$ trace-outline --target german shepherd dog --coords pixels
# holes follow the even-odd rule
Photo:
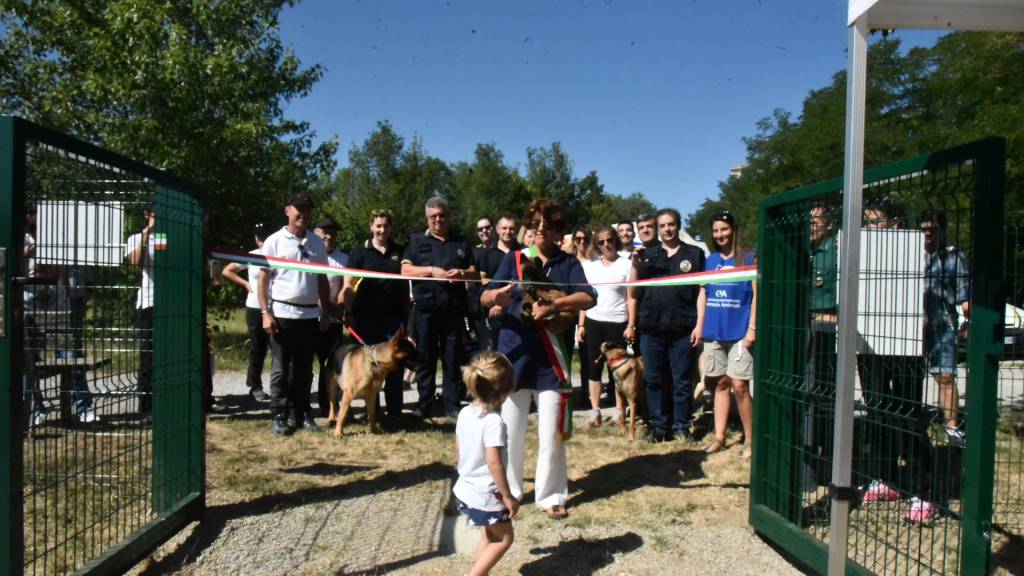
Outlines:
[[[616,393],[619,398],[628,402],[630,418],[628,436],[630,442],[635,441],[635,423],[638,409],[643,405],[645,392],[644,381],[644,366],[642,358],[629,355],[624,342],[618,341],[603,342],[600,348],[612,374],[615,382]],[[618,424],[623,433],[626,433],[624,414],[620,414]],[[600,361],[599,357],[596,362]]]
[[[520,285],[522,296],[522,318],[533,319],[533,303],[551,304],[555,299],[566,296],[566,293],[552,285],[543,271],[543,266],[539,258],[531,259],[523,256],[522,269],[523,280],[530,283]],[[557,334],[565,333],[578,321],[578,312],[563,311],[545,319],[544,322],[551,331]]]
[[[416,365],[419,356],[414,344],[406,337],[404,324],[389,341],[369,346],[350,344],[339,346],[334,350],[327,369],[331,370],[327,392],[329,408],[328,426],[334,425],[333,437],[343,436],[343,428],[353,398],[362,398],[366,401],[367,423],[370,431],[375,434],[383,433],[376,412],[378,395],[388,374],[401,367]]]

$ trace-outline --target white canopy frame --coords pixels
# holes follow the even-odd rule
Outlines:
[[[848,15],[848,61],[844,175],[842,245],[839,304],[838,355],[832,483],[838,489],[833,491],[828,569],[830,575],[838,576],[845,573],[848,550],[848,526],[850,501],[847,497],[850,493],[853,428],[854,376],[856,361],[856,338],[861,219],[862,215],[864,128],[867,70],[867,37],[869,29],[934,29],[1000,31],[1024,31],[1024,0],[850,0]]]

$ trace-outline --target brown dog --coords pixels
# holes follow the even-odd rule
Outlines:
[[[412,342],[406,337],[403,325],[389,341],[371,346],[343,345],[335,349],[330,363],[327,368],[333,372],[328,380],[328,388],[327,392],[329,405],[328,426],[336,425],[332,435],[340,438],[343,433],[343,427],[353,398],[363,398],[366,403],[368,427],[372,433],[383,433],[376,415],[378,394],[384,383],[385,377],[394,370],[416,362],[417,352]]]
[[[522,270],[523,280],[529,283],[520,285],[520,290],[522,294],[522,317],[533,319],[533,304],[538,303],[548,305],[558,298],[566,296],[565,292],[555,287],[544,274],[543,267],[539,258],[530,259],[524,256],[522,263]],[[562,311],[544,319],[545,324],[553,333],[562,334],[569,330],[578,320],[578,312]]]
[[[601,351],[614,378],[617,396],[625,402],[628,402],[630,418],[628,436],[630,442],[635,441],[635,423],[638,409],[643,405],[645,392],[644,381],[644,365],[641,357],[630,356],[624,342],[602,342]],[[624,414],[620,414],[618,423],[624,434],[626,431]]]

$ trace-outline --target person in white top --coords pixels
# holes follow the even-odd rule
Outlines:
[[[594,288],[598,293],[597,303],[594,307],[580,313],[576,339],[583,343],[584,354],[581,372],[587,375],[592,414],[587,426],[599,426],[603,420],[600,410],[601,375],[605,365],[600,349],[602,342],[624,339],[627,325],[627,288],[623,286],[609,286],[600,284],[629,281],[632,265],[630,260],[619,255],[622,249],[621,236],[608,225],[597,229],[594,235],[595,250],[601,255],[599,260],[584,262],[583,267],[588,283],[597,284]],[[613,393],[616,399],[616,406],[611,421],[617,421],[623,417],[623,404],[618,395]]]
[[[261,377],[269,344],[269,335],[263,330],[257,288],[259,276],[263,267],[252,265],[245,266],[248,279],[240,277],[239,272],[244,268],[241,264],[231,263],[223,271],[224,278],[246,289],[247,295],[245,316],[250,344],[250,351],[246,382],[249,389],[249,395],[256,401],[265,402],[270,399],[264,390]],[[250,254],[262,255],[262,247],[269,234],[268,227],[259,223],[254,230],[254,238],[257,248],[250,250]]]
[[[318,405],[322,416],[326,417],[328,412],[327,393],[328,375],[327,364],[333,350],[341,343],[343,336],[343,325],[341,319],[329,316],[327,329],[321,332],[316,351],[317,361],[319,369],[317,392]],[[323,216],[317,222],[313,232],[323,240],[327,253],[328,264],[333,267],[344,267],[348,265],[349,254],[337,249],[337,237],[339,225],[331,216]],[[331,302],[340,306],[342,301],[340,297],[344,280],[343,276],[328,276],[328,282]]]
[[[514,535],[511,520],[517,515],[519,501],[512,495],[506,475],[507,461],[507,429],[500,412],[502,404],[513,389],[514,375],[512,365],[504,355],[496,352],[483,352],[473,357],[468,365],[462,367],[463,377],[473,402],[460,410],[456,425],[456,441],[457,467],[459,476],[453,488],[459,510],[467,515],[471,525],[481,527],[481,537],[468,575],[487,575],[513,543]]]
[[[142,231],[127,238],[125,257],[132,267],[141,269],[141,279],[136,298],[136,327],[139,337],[139,364],[136,388],[139,395],[139,412],[145,414],[150,412],[152,407],[153,331],[154,282],[153,282],[155,250],[153,239],[156,222],[156,216],[152,203],[147,203],[141,208],[145,225]]]
[[[312,363],[320,331],[327,329],[329,315],[336,314],[337,307],[330,299],[330,290],[326,275],[288,269],[273,269],[261,272],[258,290],[263,327],[270,336],[272,363],[270,382],[272,435],[284,435],[291,432],[287,414],[289,403],[296,409],[296,421],[309,431],[318,431],[319,427],[307,409],[312,381]],[[284,210],[288,220],[287,225],[267,238],[262,248],[265,256],[326,265],[328,261],[326,248],[322,240],[308,229],[313,203],[306,193],[294,193],[288,200]]]

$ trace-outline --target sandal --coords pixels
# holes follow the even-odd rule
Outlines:
[[[587,421],[586,425],[591,428],[598,427],[602,424],[602,416],[599,410],[592,410],[592,415]]]
[[[716,438],[712,443],[705,448],[704,452],[707,454],[713,454],[718,452],[725,447],[725,439]]]
[[[751,459],[752,453],[752,448],[749,442],[743,442],[741,452],[739,457],[741,461],[747,461]]]
[[[568,515],[568,513],[563,505],[554,505],[544,511],[548,518],[555,520],[560,520],[566,518]]]

